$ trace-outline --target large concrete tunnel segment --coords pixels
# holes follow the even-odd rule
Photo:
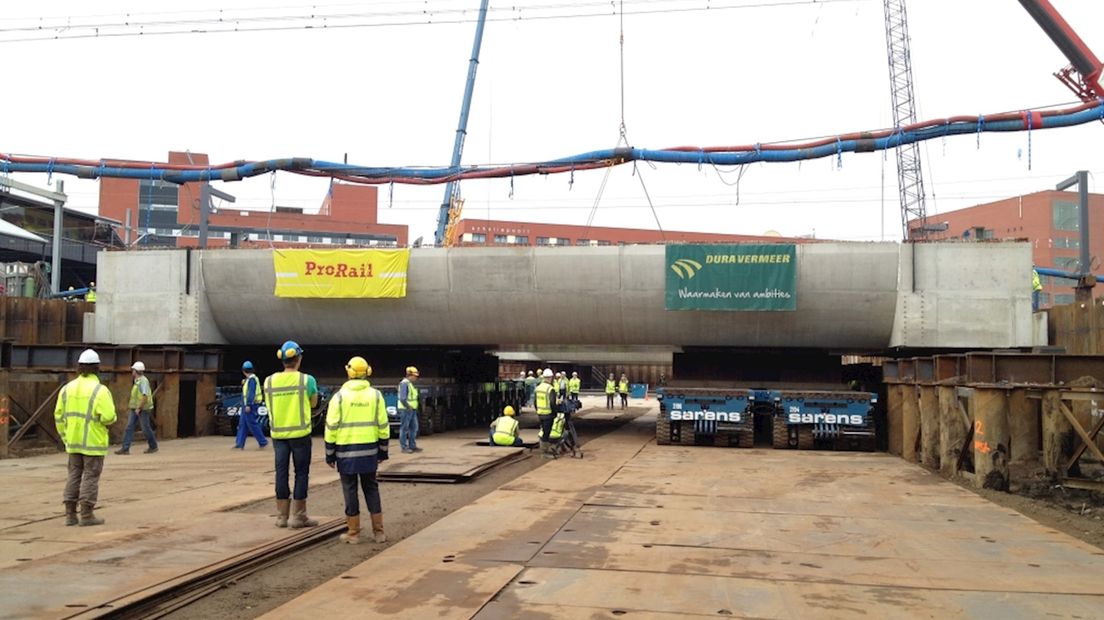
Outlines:
[[[965,348],[1021,347],[1034,345],[1030,293],[1031,253],[1027,243],[811,243],[797,247],[797,311],[784,312],[665,311],[665,249],[661,246],[554,248],[425,248],[412,250],[406,299],[276,299],[272,250],[101,252],[95,340],[123,344],[268,344],[291,338],[314,344],[415,345],[645,345],[731,347],[788,347],[876,351],[898,347]]]

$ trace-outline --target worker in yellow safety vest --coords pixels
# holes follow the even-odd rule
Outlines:
[[[314,377],[300,371],[304,350],[294,341],[286,341],[276,353],[285,370],[265,378],[264,385],[265,400],[269,409],[271,433],[275,457],[275,485],[277,512],[276,527],[300,528],[318,525],[318,521],[308,518],[306,504],[312,448],[311,437],[311,410],[318,405],[318,388]],[[289,474],[292,463],[295,469],[294,490],[289,489]]]
[[[618,391],[620,395],[621,406],[622,410],[627,408],[629,391],[629,382],[626,375],[622,373],[618,387]]]
[[[490,441],[492,445],[497,446],[517,447],[523,445],[523,442],[519,435],[519,424],[515,417],[516,413],[512,406],[504,406],[503,415],[495,419],[490,425]]]
[[[578,372],[573,372],[571,377],[568,382],[568,386],[569,396],[575,401],[576,409],[578,409],[581,403],[580,402],[579,397],[581,389],[581,380],[579,377]]]
[[[85,301],[91,303],[95,303],[97,298],[96,291],[96,284],[93,280],[89,286],[85,296]]]
[[[98,377],[100,358],[94,350],[86,349],[78,358],[78,377],[65,385],[59,393],[54,413],[56,427],[68,453],[67,480],[63,494],[67,525],[93,526],[103,524],[104,520],[95,516],[93,511],[98,498],[98,485],[109,443],[108,427],[118,419],[110,390],[101,384]],[[78,503],[80,510],[78,520]]]
[[[419,378],[418,368],[409,365],[406,369],[406,376],[400,383],[398,387],[397,406],[400,419],[399,440],[401,451],[405,453],[413,453],[422,451],[416,444],[416,440],[419,429],[419,392],[414,382]]]
[[[381,392],[370,385],[371,367],[363,357],[355,356],[345,366],[348,380],[329,402],[325,430],[326,464],[338,470],[344,495],[347,532],[340,539],[351,544],[359,543],[360,519],[358,485],[363,491],[370,516],[374,541],[378,543],[386,542],[383,526],[382,507],[376,475],[378,463],[387,460],[390,431],[387,411]]]
[[[607,380],[605,385],[606,403],[606,409],[611,411],[614,407],[614,401],[617,385],[613,374],[611,374]]]
[[[1039,311],[1041,293],[1043,289],[1041,278],[1037,270],[1033,269],[1032,274],[1032,304],[1033,312]]]
[[[554,377],[551,369],[543,370],[542,382],[535,389],[535,402],[536,410],[542,429],[541,433],[542,437],[549,437],[553,422],[554,414],[557,408],[557,396],[552,384]],[[550,452],[551,444],[542,438],[540,446],[543,458],[554,458]]]
[[[247,360],[242,364],[242,371],[244,378],[242,382],[242,405],[239,412],[238,426],[234,449],[244,450],[246,440],[251,433],[258,442],[259,448],[265,448],[269,442],[265,437],[259,417],[260,408],[263,404],[263,397],[259,379],[254,373],[254,367],[251,361]]]
[[[553,442],[559,441],[563,436],[564,430],[566,426],[566,416],[562,413],[557,413],[552,422],[549,433],[547,435],[549,439],[546,441]],[[545,433],[543,427],[538,436],[541,441],[545,441]]]

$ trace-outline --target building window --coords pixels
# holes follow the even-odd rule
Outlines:
[[[1054,260],[1055,267],[1067,271],[1077,271],[1079,268],[1079,258],[1073,257],[1056,257]]]
[[[1039,303],[1040,307],[1045,307],[1050,305],[1050,294],[1043,292],[1039,292]]]
[[[141,206],[156,205],[170,206],[175,209],[178,204],[178,197],[179,187],[175,184],[158,180],[143,179],[139,181],[139,202]]]
[[[324,238],[320,236],[308,236],[306,240],[310,243],[319,243],[319,244],[324,242]]]
[[[575,245],[578,246],[586,246],[590,244],[590,241],[586,239],[577,239]]]
[[[536,240],[538,246],[545,246],[549,245],[550,241],[550,237],[537,237]]]
[[[1074,202],[1057,200],[1052,203],[1052,218],[1054,230],[1069,231],[1079,231],[1079,211],[1078,204]]]
[[[471,243],[486,244],[486,233],[472,233]]]
[[[611,245],[611,242],[607,240],[599,240],[597,243],[598,246],[607,246]]]
[[[1057,306],[1065,305],[1069,305],[1073,304],[1075,299],[1074,295],[1070,294],[1054,294],[1054,305]]]
[[[1053,247],[1057,249],[1080,249],[1080,239],[1072,237],[1057,237],[1053,239]]]
[[[516,244],[521,245],[529,245],[529,240],[528,236],[517,236],[515,240]]]
[[[500,235],[496,234],[494,237],[494,244],[504,244],[508,243],[507,235]]]

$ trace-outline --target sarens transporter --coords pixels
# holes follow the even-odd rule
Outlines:
[[[668,387],[657,390],[660,407],[656,433],[658,444],[704,445],[754,447],[757,428],[764,434],[768,432],[774,449],[796,448],[801,449],[824,448],[873,450],[875,446],[874,406],[878,395],[869,392],[786,389],[735,389],[695,387]]]

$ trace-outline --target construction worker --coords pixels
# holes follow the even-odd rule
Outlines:
[[[534,391],[536,386],[539,381],[534,375],[533,371],[528,371],[525,381],[526,391],[526,400],[523,406],[527,405],[532,402]]]
[[[606,409],[611,411],[614,407],[614,400],[617,388],[615,379],[612,373],[607,380],[605,385],[606,403]]]
[[[242,383],[242,405],[234,448],[244,450],[245,444],[249,435],[254,436],[260,448],[265,448],[268,442],[264,435],[258,416],[259,408],[263,401],[261,387],[258,379],[254,373],[254,367],[251,361],[246,360],[242,366],[242,372],[245,378]]]
[[[1033,289],[1032,294],[1032,306],[1033,312],[1037,312],[1039,309],[1041,293],[1043,288],[1040,276],[1037,270],[1033,269],[1032,274],[1032,285]]]
[[[418,368],[409,365],[406,369],[406,377],[398,386],[398,407],[400,419],[400,446],[403,453],[413,453],[422,451],[416,444],[416,439],[419,429],[418,414],[419,410],[418,391],[414,383],[419,376]]]
[[[554,417],[551,424],[549,432],[546,434],[543,428],[539,431],[538,438],[543,442],[547,440],[551,446],[554,442],[558,442],[563,436],[564,431],[566,427],[566,416],[562,413],[557,413]],[[548,439],[544,440],[547,435]]]
[[[381,392],[370,385],[371,367],[363,357],[356,356],[350,359],[345,368],[349,379],[329,402],[325,430],[326,464],[338,470],[344,495],[347,532],[340,539],[349,544],[359,544],[360,520],[358,485],[362,489],[370,516],[374,541],[380,543],[387,542],[383,527],[382,507],[376,475],[378,463],[388,459],[388,443],[390,432],[387,410]]]
[[[148,446],[144,453],[149,454],[158,452],[158,445],[152,425],[152,421],[154,405],[153,396],[148,378],[144,376],[145,366],[142,361],[136,361],[132,366],[133,383],[128,404],[129,414],[128,423],[125,431],[121,448],[114,453],[118,455],[129,455],[129,451],[134,435],[136,427],[140,421]]]
[[[490,443],[495,446],[518,447],[523,446],[523,442],[519,435],[519,424],[515,417],[516,413],[512,406],[506,405],[501,416],[495,419],[490,425]]]
[[[85,301],[91,303],[96,303],[96,284],[93,280],[89,286],[85,296]]]
[[[552,385],[553,391],[557,397],[557,401],[559,401],[561,397],[561,372],[555,372],[553,378]]]
[[[622,373],[618,387],[618,391],[620,395],[621,406],[622,410],[627,408],[629,391],[629,382],[626,375]]]
[[[68,475],[63,494],[67,525],[93,526],[103,524],[104,520],[95,516],[93,510],[97,502],[99,481],[109,444],[108,427],[118,419],[110,390],[101,384],[98,377],[100,358],[94,350],[86,349],[78,358],[78,377],[65,385],[59,393],[54,414],[56,427],[68,454]],[[78,503],[80,510],[78,520]]]
[[[541,449],[543,458],[554,458],[549,451],[551,445],[545,438],[550,436],[555,412],[557,408],[557,398],[552,383],[554,375],[551,369],[545,369],[542,374],[542,381],[535,389],[535,407],[541,426]]]
[[[306,504],[312,448],[311,437],[311,410],[318,405],[318,388],[314,377],[300,371],[304,351],[296,342],[288,340],[278,349],[277,356],[285,370],[266,377],[264,384],[264,399],[268,406],[275,459],[275,488],[277,512],[276,526],[296,529],[318,525],[318,521],[308,518]],[[289,489],[290,465],[295,469],[293,490]]]
[[[570,398],[575,402],[576,409],[578,409],[581,404],[580,398],[581,380],[579,377],[578,372],[573,372],[571,377],[568,382],[568,389]]]
[[[566,400],[569,396],[569,379],[566,372],[559,373],[558,389],[558,393],[562,400]]]

